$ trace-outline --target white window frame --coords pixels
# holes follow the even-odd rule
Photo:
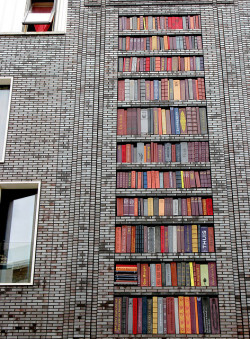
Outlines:
[[[23,283],[1,283],[0,281],[0,286],[4,286],[11,285],[18,286],[25,285],[25,286],[29,285],[33,285],[34,279],[34,273],[36,254],[37,233],[38,225],[38,218],[40,201],[41,181],[14,181],[8,182],[4,181],[6,182],[0,182],[0,195],[2,189],[37,189],[37,195],[35,211],[35,215],[33,227],[33,234],[32,241],[33,247],[31,255],[31,262],[30,267],[31,265],[30,276],[30,282]]]
[[[6,123],[4,137],[4,141],[3,143],[4,145],[2,154],[0,154],[0,163],[3,163],[5,160],[5,156],[7,139],[9,120],[10,111],[11,101],[12,92],[13,82],[13,77],[0,77],[0,85],[4,85],[9,86],[9,99],[8,106]]]
[[[30,0],[29,3],[28,9],[24,16],[23,25],[33,25],[38,24],[36,25],[43,24],[52,24],[52,21],[55,15],[55,11],[57,3],[57,1],[55,0],[54,1],[52,0],[48,2],[53,2],[53,6],[50,15],[47,12],[46,14],[47,18],[49,15],[49,20],[28,20],[29,15],[33,15],[36,16],[36,13],[32,13],[31,11],[33,3],[32,4],[32,0]],[[44,1],[40,0],[39,2],[43,2]],[[38,14],[42,15],[44,14],[40,13]],[[46,3],[45,1],[44,3]]]

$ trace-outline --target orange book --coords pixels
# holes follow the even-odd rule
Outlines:
[[[185,311],[185,320],[186,334],[192,334],[191,323],[191,318],[190,301],[190,297],[184,297]]]
[[[161,268],[161,264],[157,264],[155,265],[156,275],[156,287],[161,287],[162,285],[162,275]]]
[[[117,253],[121,253],[121,227],[116,227],[115,230],[115,252]]]
[[[147,188],[152,188],[152,171],[147,171]]]
[[[180,100],[180,80],[173,80],[174,94],[174,100]]]
[[[186,333],[185,320],[185,313],[184,302],[184,298],[183,296],[179,296],[178,299],[179,318],[179,332],[180,334],[184,334]]]
[[[136,173],[137,172],[133,171],[131,173],[131,188],[136,188]]]
[[[156,188],[155,175],[155,171],[151,171],[152,183],[151,189],[152,187],[153,189]]]
[[[196,334],[199,334],[199,330],[198,315],[197,301],[197,297],[194,297],[195,303],[195,314],[196,328]]]
[[[196,286],[199,287],[201,286],[201,277],[200,268],[200,264],[197,264],[196,262]]]
[[[162,135],[162,117],[161,108],[158,108],[158,129],[159,135]]]
[[[161,69],[161,57],[155,57],[155,71],[160,71]]]
[[[155,171],[155,188],[160,188],[160,184],[159,171]]]
[[[141,286],[144,287],[148,287],[149,285],[149,268],[148,264],[141,264]]]
[[[203,213],[204,216],[207,216],[207,210],[206,199],[202,199],[202,203]]]
[[[159,216],[164,216],[164,199],[159,199]]]
[[[214,241],[214,231],[213,227],[208,227],[208,244],[209,252],[215,252]]]
[[[135,253],[135,249],[136,237],[136,226],[131,226],[131,253]]]
[[[134,216],[138,216],[138,198],[134,198]]]
[[[171,270],[171,274],[172,286],[177,286],[177,263],[175,262],[171,262],[170,266]]]
[[[123,216],[123,198],[117,198],[117,216]]]
[[[138,172],[137,177],[138,178],[137,183],[137,188],[140,189],[142,188],[141,182],[142,178],[142,172]]]
[[[140,30],[140,18],[138,16],[137,21],[137,30]]]
[[[168,36],[164,36],[164,50],[169,50],[169,37]]]
[[[191,205],[191,198],[187,198],[186,201],[187,199],[187,214],[188,216],[192,216]]]
[[[126,37],[126,51],[129,51],[130,49],[130,37]]]

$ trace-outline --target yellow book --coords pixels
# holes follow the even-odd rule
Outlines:
[[[201,282],[201,286],[209,286],[209,280],[208,269],[208,265],[206,264],[201,264],[200,267]]]
[[[192,251],[193,253],[197,253],[198,251],[198,230],[197,225],[192,225]]]
[[[166,127],[166,113],[165,109],[161,109],[162,119],[162,129],[163,135],[166,135],[167,134]]]
[[[145,145],[144,147],[144,161],[146,164],[146,158],[147,160],[146,154],[146,150],[147,152],[146,147]]]
[[[157,50],[157,36],[152,36],[152,50]]]
[[[157,18],[153,17],[153,29],[156,29],[155,21],[156,19]]]
[[[164,36],[164,50],[168,50],[169,49],[168,40],[168,36]]]
[[[184,110],[181,108],[179,109],[180,115],[180,122],[181,130],[181,134],[186,134],[187,130],[186,118]]]
[[[154,134],[157,135],[158,135],[159,131],[158,130],[158,110],[157,108],[153,108],[153,112],[154,126]]]
[[[181,172],[181,180],[182,188],[184,188],[184,174],[182,170]]]
[[[185,57],[184,59],[185,71],[190,71],[190,57]]]
[[[154,215],[153,206],[153,198],[148,198],[148,216],[153,216]]]
[[[173,80],[174,96],[174,100],[180,100],[180,80]]]
[[[164,199],[159,199],[159,216],[164,216]]]
[[[185,313],[184,302],[184,298],[183,296],[179,296],[178,299],[179,318],[179,332],[180,334],[184,334],[186,333],[185,318]]]
[[[147,18],[143,17],[143,24],[144,30],[148,29],[146,27],[146,19]]]
[[[158,330],[158,325],[157,327],[158,321],[158,313],[157,315],[158,310],[158,306],[157,299],[158,299],[157,297],[153,297],[153,315],[152,320],[153,334],[157,334]]]
[[[193,263],[191,262],[189,262],[190,274],[190,278],[191,286],[196,286],[194,284],[194,280],[193,267]]]

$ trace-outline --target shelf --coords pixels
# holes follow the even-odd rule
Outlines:
[[[121,36],[157,36],[166,35],[170,36],[183,35],[200,35],[202,34],[201,29],[180,30],[176,29],[172,30],[168,29],[169,30],[127,30],[119,31],[118,35]]]
[[[114,282],[114,293],[118,294],[127,295],[137,295],[135,296],[141,295],[145,296],[149,295],[158,296],[170,296],[178,294],[179,295],[197,296],[197,295],[201,296],[216,295],[218,294],[218,288],[216,287],[200,287],[182,286],[178,286],[172,287],[174,286],[155,287],[149,286],[151,287],[132,286],[128,286],[116,285],[116,282]]]
[[[195,196],[211,196],[212,194],[212,189],[210,188],[192,188],[175,189],[171,188],[167,189],[149,189],[151,188],[143,189],[137,189],[126,188],[122,189],[116,189],[116,196],[119,197],[131,197],[131,195],[134,197],[139,197],[137,196],[144,197],[174,197],[178,196],[179,197],[189,197],[190,195]]]
[[[202,107],[206,107],[206,101],[197,100],[181,101],[170,100],[166,101],[158,100],[159,101],[154,100],[156,101],[118,101],[118,108],[135,107],[145,108],[150,107],[170,107],[168,106],[175,107],[182,107],[193,106],[198,107],[196,106]]]
[[[207,134],[205,135],[189,135],[185,134],[179,135],[151,135],[146,134],[142,135],[118,135],[117,138],[117,143],[121,143],[124,142],[128,143],[141,142],[171,142],[171,141],[175,142],[200,141],[209,141],[209,138]]]
[[[150,216],[152,217],[144,216],[126,216],[120,217],[116,216],[116,224],[123,225],[135,225],[140,224],[138,225],[157,224],[162,225],[163,223],[166,224],[205,224],[211,223],[215,222],[213,216]]]
[[[117,163],[117,170],[131,170],[129,169],[136,170],[187,170],[193,170],[191,169],[197,170],[201,170],[210,169],[210,163],[199,162],[195,163],[180,163],[174,162],[176,163]]]
[[[173,78],[171,77],[180,78],[200,77],[204,77],[205,75],[204,71],[167,71],[165,72],[118,72],[118,79],[129,78]]]
[[[161,51],[163,50],[155,51],[148,51],[150,50],[142,51],[123,51],[119,50],[118,53],[118,57],[121,56],[125,57],[128,56],[197,56],[203,56],[204,53],[203,50],[193,49],[191,50],[173,50]]]
[[[177,253],[171,252],[173,253],[115,253],[115,261],[116,263],[121,262],[127,262],[136,263],[139,261],[149,263],[147,262],[152,262],[160,260],[161,262],[184,261],[195,261],[199,262],[204,261],[204,262],[211,261],[216,261],[216,253]]]

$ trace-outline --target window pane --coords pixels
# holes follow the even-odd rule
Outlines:
[[[25,21],[27,23],[38,23],[36,24],[43,23],[47,23],[51,22],[51,13],[29,13]]]
[[[6,88],[6,86],[0,86],[0,161],[3,161],[6,138],[7,129],[8,115],[9,98],[10,92],[9,88]]]
[[[36,193],[35,195],[31,195],[17,199],[15,199],[9,203],[3,203],[4,207],[8,204],[8,206],[6,225],[2,240],[0,261],[1,263],[0,268],[0,283],[26,283],[30,282],[31,276],[32,253],[33,247],[33,240],[34,224],[36,205]],[[1,209],[1,217],[3,217],[2,223],[4,223],[4,214]],[[18,191],[19,195],[21,190],[15,190],[14,193]]]

